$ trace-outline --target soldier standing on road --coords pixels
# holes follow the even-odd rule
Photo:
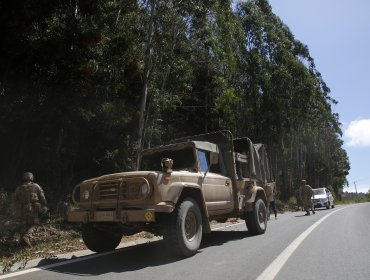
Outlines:
[[[301,180],[302,183],[300,187],[299,192],[300,198],[303,204],[304,208],[305,212],[306,210],[306,215],[310,215],[309,209],[311,209],[313,214],[315,214],[314,207],[311,198],[312,196],[314,199],[314,194],[312,189],[311,186],[310,186],[306,184],[306,180]]]
[[[299,187],[296,191],[295,196],[296,196],[297,204],[297,211],[301,211],[301,210],[303,211],[304,209],[302,201],[300,195],[300,189]]]
[[[32,246],[30,241],[31,235],[36,225],[40,224],[40,215],[47,213],[46,201],[43,190],[39,185],[33,182],[33,174],[29,172],[23,173],[23,181],[22,185],[18,186],[15,191],[13,201],[16,212],[16,217],[20,224],[19,232],[21,236],[20,240],[29,246]]]
[[[275,201],[276,191],[276,182],[270,182],[272,183],[267,183],[266,193],[268,205],[267,204],[268,212],[268,221],[270,218],[270,207],[271,207],[274,213],[275,217],[276,220],[277,218],[277,213]]]

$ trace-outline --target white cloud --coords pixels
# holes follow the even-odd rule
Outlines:
[[[363,119],[361,120],[351,121],[344,133],[345,137],[349,139],[349,141],[347,141],[347,145],[353,147],[370,147],[370,119]]]

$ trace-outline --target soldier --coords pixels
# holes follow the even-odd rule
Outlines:
[[[23,181],[22,185],[18,186],[15,191],[13,201],[16,212],[16,217],[20,225],[19,232],[21,236],[21,241],[22,241],[29,246],[32,246],[30,239],[32,233],[36,225],[40,224],[40,215],[47,213],[46,200],[42,188],[37,184],[33,182],[33,174],[29,172],[23,173]]]
[[[276,191],[276,182],[269,182],[271,183],[267,183],[266,186],[265,190],[267,199],[268,220],[270,220],[270,205],[275,215],[275,219],[277,219],[277,214],[275,201]]]
[[[299,187],[296,191],[295,195],[297,202],[297,211],[303,211],[304,209],[302,201],[300,195],[300,189]]]
[[[315,214],[314,207],[312,202],[311,197],[314,197],[314,194],[312,189],[311,186],[310,186],[306,184],[306,180],[301,180],[302,183],[300,187],[299,192],[300,198],[303,204],[304,210],[306,211],[306,215],[310,215],[309,209],[311,209],[313,214]]]

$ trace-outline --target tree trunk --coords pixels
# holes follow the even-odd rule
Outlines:
[[[145,52],[144,65],[144,71],[142,92],[141,96],[140,115],[138,129],[137,151],[136,164],[136,169],[140,168],[139,167],[139,158],[143,145],[144,132],[145,128],[146,111],[148,94],[149,80],[152,65],[152,57],[153,55],[151,50],[152,46],[154,24],[155,2],[151,0],[150,5],[150,9],[151,9],[149,22],[148,29],[148,34]]]

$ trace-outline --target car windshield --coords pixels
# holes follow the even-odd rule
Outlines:
[[[313,189],[314,194],[316,195],[320,195],[325,194],[325,190],[323,189]]]

